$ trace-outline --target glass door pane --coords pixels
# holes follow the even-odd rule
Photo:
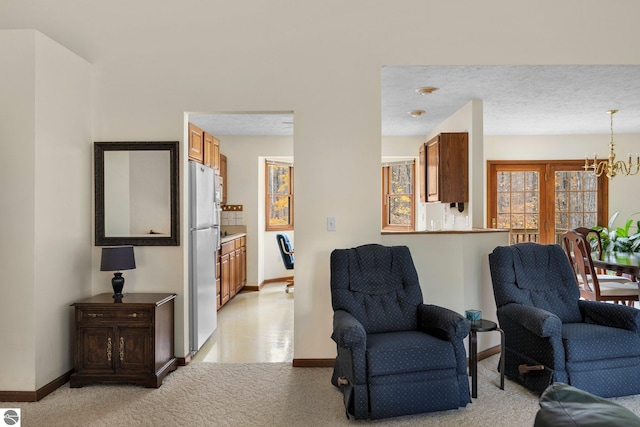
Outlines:
[[[497,171],[497,228],[507,228],[511,230],[511,243],[526,242],[538,242],[540,235],[539,225],[540,221],[540,173],[536,171]]]
[[[555,209],[555,242],[560,244],[562,235],[566,230],[581,227],[591,228],[597,225],[598,211],[598,179],[592,172],[561,170],[556,170],[554,175]]]

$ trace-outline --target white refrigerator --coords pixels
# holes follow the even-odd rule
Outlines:
[[[216,184],[218,183],[213,169],[189,160],[189,200],[190,212],[189,225],[190,233],[189,256],[190,343],[190,351],[193,353],[199,350],[207,339],[212,335],[217,326],[216,275],[216,252],[219,247],[220,239],[219,219],[220,215],[220,194]]]

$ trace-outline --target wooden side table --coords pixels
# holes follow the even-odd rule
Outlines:
[[[79,387],[96,382],[118,382],[131,383],[148,387],[160,387],[165,376],[177,368],[177,361],[174,355],[174,300],[176,295],[171,293],[125,294],[121,301],[115,301],[110,293],[104,293],[71,304],[75,307],[74,346],[75,350],[74,359],[75,371],[70,377],[70,387]]]
[[[470,322],[471,328],[469,338],[469,373],[472,379],[472,397],[477,399],[477,333],[482,332],[499,331],[501,335],[501,347],[500,370],[500,389],[504,390],[505,355],[504,331],[498,327],[496,323],[492,321],[484,319]]]

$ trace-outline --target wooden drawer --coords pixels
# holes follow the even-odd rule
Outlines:
[[[221,255],[229,254],[231,252],[235,250],[235,240],[233,240],[222,244],[221,249]]]
[[[76,318],[78,322],[114,321],[118,321],[118,323],[126,322],[139,323],[149,323],[152,319],[152,314],[151,310],[147,308],[137,309],[130,308],[124,309],[115,309],[95,307],[94,308],[88,307],[86,308],[77,308],[76,313]]]

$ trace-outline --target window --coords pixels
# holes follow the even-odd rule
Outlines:
[[[561,235],[569,229],[583,226],[589,228],[607,223],[608,213],[608,180],[604,177],[597,178],[592,172],[583,171],[584,161],[488,161],[488,226],[494,228],[506,228],[511,230],[511,243],[530,241],[542,243],[561,243]]]
[[[382,170],[382,230],[398,230],[413,231],[415,222],[414,217],[415,206],[414,189],[415,161],[408,161],[404,162],[388,163],[383,165]]]
[[[266,190],[265,194],[266,208],[266,231],[293,230],[294,223],[293,218],[293,166],[289,164],[267,161],[265,169],[266,175]]]

